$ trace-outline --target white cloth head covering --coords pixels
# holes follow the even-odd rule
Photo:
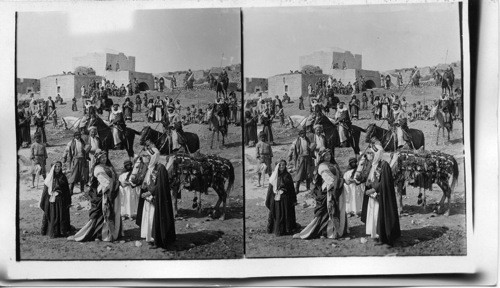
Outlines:
[[[49,202],[55,202],[55,197],[58,196],[59,193],[58,192],[54,192],[52,191],[53,185],[54,173],[55,167],[55,163],[51,168],[51,169],[46,178],[44,181],[44,185],[48,187],[48,193],[50,197],[49,200]]]
[[[384,150],[380,142],[375,142],[370,148],[371,152],[372,150],[374,154],[373,162],[372,160],[372,166],[369,175],[368,179],[372,180],[373,182],[374,178],[374,173],[379,163],[384,152]]]
[[[273,186],[273,191],[275,195],[275,200],[278,201],[280,200],[280,197],[282,193],[282,191],[279,191],[277,187],[278,178],[279,170],[279,163],[282,161],[279,161],[269,179],[269,183]]]

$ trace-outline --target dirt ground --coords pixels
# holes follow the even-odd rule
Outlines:
[[[227,147],[219,147],[214,140],[214,149],[208,149],[211,134],[207,125],[191,124],[184,127],[184,131],[195,132],[200,138],[201,153],[216,154],[231,160],[235,168],[235,183],[227,202],[226,221],[209,218],[207,210],[217,202],[217,196],[211,188],[209,194],[202,196],[203,211],[199,214],[191,208],[194,193],[184,191],[179,206],[179,217],[176,221],[177,240],[170,251],[151,250],[145,241],[140,238],[140,228],[135,225],[135,220],[126,219],[123,223],[125,236],[112,243],[98,241],[81,243],[69,241],[64,238],[51,239],[40,235],[40,230],[43,213],[38,204],[42,193],[43,184],[41,179],[38,189],[31,189],[31,176],[28,171],[30,149],[20,149],[19,154],[19,192],[19,232],[20,256],[21,260],[64,259],[204,259],[239,258],[243,257],[243,179],[241,126],[230,125],[226,141]],[[52,128],[52,120],[48,120],[46,127],[49,146],[47,168],[56,160],[61,160],[66,145],[72,138],[73,132],[60,127]],[[196,91],[171,92],[166,94],[180,99],[183,106],[194,104],[202,108],[206,108],[206,104],[214,101],[216,92],[207,90],[194,90]],[[77,229],[81,228],[88,220],[89,203],[83,197],[76,186],[72,201],[73,205],[70,210],[71,224]],[[59,118],[66,116],[75,116],[79,117],[83,114],[81,101],[78,102],[78,112],[72,112],[70,99],[65,99],[66,104],[56,105]],[[161,125],[146,123],[145,110],[143,107],[143,113],[133,113],[133,122],[126,125],[138,131],[146,125],[150,125],[157,130],[161,130]],[[123,162],[127,157],[126,151],[110,151],[110,159],[118,173],[123,167]],[[135,136],[134,151],[140,151],[139,136]],[[124,103],[124,98],[112,97],[113,101],[120,104]],[[147,92],[149,96],[161,95],[160,92]],[[165,164],[165,157],[161,156],[161,162]],[[134,102],[135,96],[130,98]],[[32,127],[32,134],[36,130]]]
[[[466,255],[466,201],[465,197],[463,128],[462,121],[455,121],[450,143],[444,143],[440,134],[440,144],[436,145],[436,129],[433,121],[418,120],[409,124],[410,128],[420,129],[424,132],[426,139],[426,150],[438,150],[455,156],[459,164],[459,179],[451,200],[452,206],[450,216],[437,215],[433,205],[441,199],[442,192],[435,183],[431,192],[427,191],[427,209],[417,205],[418,188],[407,187],[407,195],[403,200],[407,214],[403,214],[400,220],[402,236],[392,248],[385,245],[376,246],[374,241],[365,235],[365,226],[356,215],[348,219],[349,233],[343,238],[337,240],[329,239],[297,240],[289,236],[277,237],[273,234],[266,234],[268,211],[264,204],[267,191],[268,176],[265,187],[256,187],[257,183],[255,148],[245,148],[245,197],[246,257],[358,256],[386,255],[390,256],[461,255]],[[275,121],[272,127],[277,145],[273,147],[273,163],[282,158],[286,159],[289,146],[297,136],[297,129],[281,127]],[[305,185],[301,185],[296,208],[297,221],[303,228],[313,219],[315,202],[306,192]],[[429,104],[431,100],[438,99],[441,88],[431,86],[420,88],[408,87],[403,95],[410,104],[420,101]],[[349,158],[355,156],[352,148],[340,148],[335,150],[335,157],[342,171],[346,171]],[[354,120],[353,124],[365,128],[373,122],[370,103],[369,110],[360,111],[360,120]],[[298,102],[283,105],[286,116],[295,115],[308,116],[308,110],[298,111]],[[394,90],[375,89],[375,95],[394,92],[399,96],[402,91]],[[361,134],[361,146],[362,152],[367,145],[365,141],[366,133]],[[351,97],[338,95],[341,101],[348,103]],[[387,128],[387,122],[377,121],[377,125]]]

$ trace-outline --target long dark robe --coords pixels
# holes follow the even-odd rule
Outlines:
[[[398,210],[394,185],[394,180],[392,175],[392,171],[389,164],[382,159],[379,163],[377,168],[380,172],[380,177],[371,183],[371,187],[375,189],[378,194],[379,210],[377,226],[377,233],[381,242],[386,244],[393,245],[394,241],[401,236]],[[369,196],[364,195],[361,219],[362,222],[366,223],[367,207]],[[368,185],[367,189],[371,188]]]
[[[245,145],[249,145],[249,141],[253,141],[254,146],[258,141],[257,136],[257,122],[255,118],[251,117],[252,118],[246,118],[245,125]]]
[[[137,226],[141,227],[142,222],[142,218],[144,203],[145,199],[141,197],[142,195],[143,194],[147,192],[147,190],[143,189],[142,188],[139,197],[137,210],[136,221],[135,221]]]
[[[18,121],[19,133],[18,135],[19,139],[18,141],[21,146],[24,142],[24,145],[30,145],[31,143],[30,126],[30,122],[31,122],[30,118],[25,116],[24,112],[23,112],[21,113],[20,113]]]
[[[133,110],[132,104],[130,101],[127,105],[127,102],[123,104],[122,107],[124,118],[124,120],[132,120]]]
[[[69,208],[71,204],[71,199],[68,181],[64,173],[61,172],[54,175],[52,191],[56,191],[60,194],[55,197],[54,203],[49,201],[50,197],[47,186],[44,187],[40,203],[40,207],[44,212],[42,223],[41,234],[50,236],[51,238],[63,236],[70,232],[70,213]]]
[[[155,207],[152,231],[152,236],[154,239],[155,245],[166,249],[168,244],[174,242],[176,239],[175,224],[168,176],[168,173],[164,165],[159,164],[151,176],[152,177],[148,189],[154,198],[154,205]]]
[[[41,143],[46,143],[47,141],[47,139],[45,131],[45,120],[42,115],[42,118],[35,116],[34,121],[36,128],[35,134],[40,134],[41,136]]]
[[[92,231],[84,236],[86,237],[80,241],[91,241],[97,238],[101,238],[101,234],[103,226],[104,221],[104,217],[102,207],[103,195],[97,193],[98,182],[96,178],[93,178],[89,191],[89,196],[91,205],[91,209],[89,211],[89,220],[92,221]]]
[[[272,119],[271,119],[268,117],[262,117],[261,120],[263,127],[263,128],[262,132],[264,133],[266,142],[270,143],[274,142],[271,125],[272,125]]]
[[[269,211],[267,230],[268,233],[273,233],[277,236],[287,235],[292,234],[296,226],[295,204],[297,201],[293,181],[291,175],[286,170],[278,175],[277,184],[277,190],[282,190],[285,192],[281,196],[280,200],[276,202],[273,185],[269,184],[268,191],[265,204]]]

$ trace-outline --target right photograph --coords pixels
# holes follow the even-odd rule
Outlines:
[[[279,257],[390,256],[467,256],[467,219],[465,178],[465,164],[470,156],[468,142],[464,140],[464,124],[469,122],[468,91],[463,94],[463,70],[463,51],[461,23],[462,3],[437,3],[433,4],[366,5],[315,7],[243,8],[244,110],[245,195],[245,255],[250,258]]]

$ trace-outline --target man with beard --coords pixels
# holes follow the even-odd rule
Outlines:
[[[313,153],[311,146],[310,140],[307,138],[305,130],[299,130],[299,137],[292,143],[288,157],[290,162],[294,163],[295,171],[293,176],[293,180],[296,184],[295,185],[295,189],[296,193],[299,193],[300,183],[305,180],[306,184],[306,189],[309,190],[310,188],[310,182],[312,175],[314,165],[312,157]]]
[[[74,133],[74,138],[67,145],[64,153],[63,162],[69,161],[70,167],[69,165],[70,175],[68,182],[69,182],[70,194],[73,195],[73,191],[75,183],[80,182],[80,191],[83,192],[85,183],[87,183],[89,174],[89,169],[87,159],[87,152],[85,149],[85,144],[81,137],[81,133],[78,131]]]

